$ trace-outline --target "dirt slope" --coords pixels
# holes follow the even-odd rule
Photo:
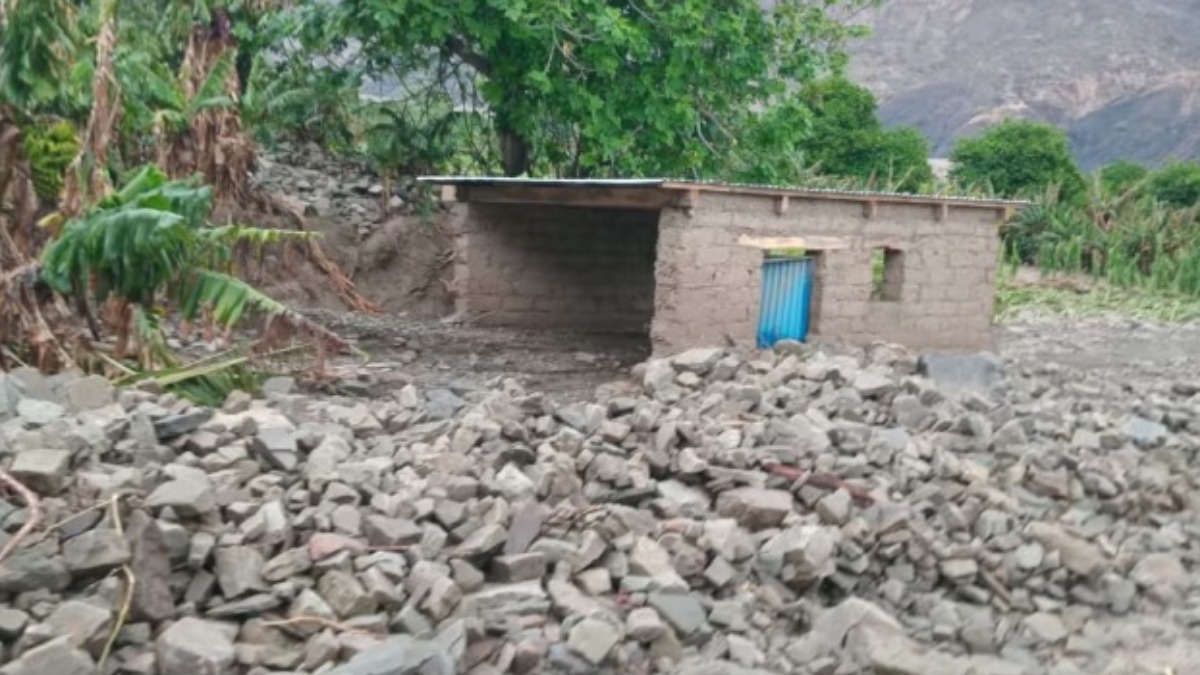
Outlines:
[[[887,122],[917,125],[930,137],[936,154],[947,154],[955,137],[975,131],[993,121],[1012,116],[1049,120],[1068,129],[1080,161],[1088,167],[1122,157],[1154,163],[1173,156],[1200,158],[1200,40],[1200,0],[1003,0],[887,0],[883,7],[863,17],[875,35],[854,47],[853,76],[871,87],[881,98],[881,112]]]

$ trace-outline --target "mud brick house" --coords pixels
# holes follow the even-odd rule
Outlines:
[[[886,340],[921,349],[978,349],[992,346],[994,285],[999,243],[998,227],[1019,202],[874,193],[769,188],[660,180],[559,180],[429,177],[421,180],[441,187],[456,244],[454,283],[459,313],[481,324],[649,334],[655,353],[716,345],[767,346],[782,338],[805,339],[810,335],[857,343]]]

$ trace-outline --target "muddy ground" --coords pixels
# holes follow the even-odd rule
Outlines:
[[[529,387],[566,400],[590,397],[596,386],[626,377],[631,367],[648,357],[650,349],[646,336],[581,334],[568,331],[519,330],[448,323],[438,320],[314,311],[314,316],[353,340],[370,357],[365,361],[344,357],[337,362],[346,367],[361,367],[385,381],[415,382],[424,386],[474,388],[496,378],[514,377]],[[1014,367],[1053,362],[1063,367],[1111,372],[1115,378],[1146,380],[1164,377],[1178,378],[1182,372],[1200,378],[1200,325],[1163,326],[1114,317],[1069,318],[1029,314],[997,326],[996,352]]]

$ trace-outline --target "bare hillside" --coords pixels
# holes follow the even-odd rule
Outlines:
[[[917,125],[930,137],[936,154],[947,154],[954,138],[1005,117],[1016,116],[1053,121],[1070,132],[1079,160],[1087,167],[1124,157],[1150,163],[1173,157],[1200,158],[1200,39],[1200,0],[917,0],[886,0],[885,6],[865,18],[875,35],[854,47],[853,75],[880,95],[882,116],[890,123]]]

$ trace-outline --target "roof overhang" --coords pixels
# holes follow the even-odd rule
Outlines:
[[[778,199],[779,208],[786,211],[788,199],[838,201],[859,203],[872,210],[882,204],[922,205],[947,209],[982,209],[1008,214],[1030,204],[1023,201],[865,191],[846,191],[659,179],[555,179],[480,177],[428,176],[417,179],[421,183],[442,186],[442,201],[502,204],[546,204],[581,207],[654,209],[695,207],[703,193],[772,197]]]

